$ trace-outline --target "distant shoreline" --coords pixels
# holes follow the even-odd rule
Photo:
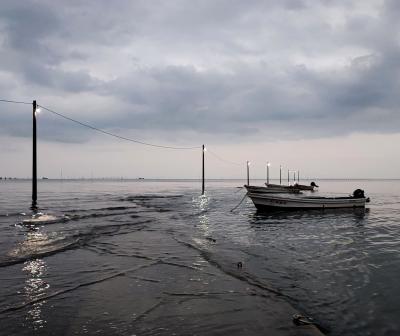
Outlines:
[[[136,182],[201,182],[201,179],[193,179],[187,178],[182,179],[176,178],[113,178],[62,178],[64,179],[56,178],[45,178],[47,179],[38,178],[38,182],[60,181],[94,181],[98,182],[105,181],[113,181]],[[320,178],[317,177],[313,178],[304,178],[299,181],[312,181],[316,180],[321,181],[399,181],[400,178]],[[206,178],[206,181],[211,182],[239,181],[245,181],[245,178],[225,178],[227,179],[219,178]],[[5,178],[0,179],[0,182],[31,181],[31,178],[9,178]],[[250,181],[265,181],[265,178],[254,178]],[[279,179],[270,178],[271,181],[279,181]],[[286,180],[282,180],[282,184],[286,184],[288,182]]]

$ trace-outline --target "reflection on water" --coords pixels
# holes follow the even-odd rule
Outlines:
[[[193,200],[193,201],[195,205],[196,206],[202,211],[203,211],[207,210],[210,199],[209,198],[207,195],[202,195],[198,197],[195,197]]]
[[[207,195],[201,195],[201,196],[193,198],[193,205],[195,208],[200,210],[200,212],[198,216],[199,222],[199,228],[202,232],[204,237],[206,238],[210,238],[210,227],[209,229],[210,224],[210,220],[208,215],[207,212],[210,199]]]
[[[36,259],[34,260],[26,261],[22,270],[26,273],[27,277],[25,281],[24,289],[26,300],[27,302],[31,302],[41,298],[41,297],[45,296],[47,291],[50,286],[44,279],[47,269],[46,262],[42,259]],[[42,309],[46,302],[47,301],[40,301],[31,305],[27,313],[26,320],[34,330],[41,328],[46,324],[46,320],[42,317]],[[29,246],[29,248],[34,249],[37,242],[43,243],[47,236],[38,232],[29,232],[23,244]]]
[[[348,218],[353,217],[356,219],[363,219],[369,213],[370,209],[368,208],[348,208],[344,209],[305,210],[274,210],[267,212],[262,212],[257,210],[253,213],[249,213],[249,216],[255,221],[263,220],[268,219],[280,219],[284,220],[291,219],[311,219],[320,218],[325,219],[330,216],[340,217],[344,217]]]

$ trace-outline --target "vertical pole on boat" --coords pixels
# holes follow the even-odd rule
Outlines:
[[[280,186],[282,183],[282,167],[280,164]]]
[[[247,171],[247,185],[249,186],[250,185],[249,180],[249,170],[250,162],[248,161],[246,161]]]
[[[267,162],[267,183],[269,186],[269,170],[270,164],[271,163]]]
[[[206,149],[204,143],[202,146],[202,195],[204,195],[205,191],[205,153]]]
[[[32,127],[33,125],[32,132],[32,204],[31,209],[36,211],[37,207],[37,142],[36,121],[36,113],[37,107],[36,100],[34,100],[32,106],[33,104],[33,112],[32,117],[33,117],[32,121],[33,121]]]

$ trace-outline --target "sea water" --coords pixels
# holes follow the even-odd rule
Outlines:
[[[400,335],[400,323],[400,180],[318,181],[321,189],[313,195],[349,195],[354,189],[362,188],[371,200],[366,209],[259,213],[249,199],[244,198],[243,181],[208,181],[206,196],[199,195],[201,184],[197,181],[122,180],[118,181],[39,180],[39,214],[33,219],[30,208],[30,181],[17,180],[3,181],[0,185],[0,335],[76,335],[80,334],[101,335],[203,335],[224,334],[237,335],[266,334],[275,328],[283,335],[291,335],[292,309],[313,318],[329,335]]]

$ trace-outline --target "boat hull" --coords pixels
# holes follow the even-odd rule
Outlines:
[[[305,185],[295,184],[293,187],[300,190],[307,191],[314,191],[314,187],[312,186]]]
[[[274,195],[252,193],[248,193],[248,195],[251,199],[258,210],[263,211],[267,211],[273,209],[289,210],[312,209],[328,209],[351,208],[361,208],[365,207],[366,199],[364,198],[342,197],[335,198],[313,197],[303,197],[301,196],[293,197]]]

